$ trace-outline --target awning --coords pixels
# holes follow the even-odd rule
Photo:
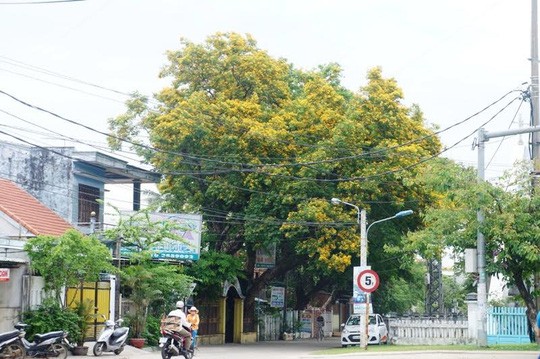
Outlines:
[[[0,267],[8,268],[12,268],[19,267],[25,264],[29,262],[23,258],[11,257],[0,257]]]

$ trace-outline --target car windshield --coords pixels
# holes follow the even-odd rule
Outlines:
[[[360,316],[352,316],[347,320],[346,325],[359,325],[360,323]],[[376,324],[376,320],[375,316],[371,316],[370,314],[369,323],[370,324]]]

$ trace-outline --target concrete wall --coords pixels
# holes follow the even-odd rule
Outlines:
[[[22,249],[25,241],[6,238],[0,238],[0,259],[4,258],[8,258],[12,261],[8,267],[5,262],[0,265],[3,268],[9,268],[10,272],[10,276],[9,281],[4,281],[0,282],[0,333],[11,330],[13,330],[13,325],[20,320],[19,314],[23,311],[33,308],[41,302],[42,290],[44,285],[42,277],[34,277],[28,275],[28,257]]]
[[[0,332],[6,332],[4,331],[14,330],[13,326],[18,320],[18,315],[21,308],[22,278],[25,271],[25,265],[17,268],[10,268],[10,279],[6,282],[0,282]]]
[[[72,170],[72,159],[44,149],[0,142],[0,177],[11,180],[23,188],[63,218],[71,222],[73,217],[73,203],[77,203],[77,194],[74,190]],[[72,147],[55,148],[52,150],[70,157],[73,151]]]

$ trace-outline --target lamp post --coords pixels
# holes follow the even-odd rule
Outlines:
[[[367,217],[365,209],[361,209],[357,206],[351,203],[343,201],[337,198],[332,198],[331,203],[335,205],[343,204],[355,208],[357,212],[357,223],[360,228],[360,267],[367,267],[367,247],[369,230],[373,225],[390,220],[407,216],[413,214],[413,210],[407,210],[401,211],[392,216],[375,221],[368,226],[367,225]],[[359,343],[366,349],[367,349],[369,321],[369,293],[366,293],[365,334],[360,338],[363,343]]]
[[[355,208],[357,212],[357,223],[359,227],[360,231],[360,255],[359,253],[360,261],[360,266],[367,266],[367,231],[366,227],[367,223],[367,215],[365,209],[361,209],[357,206],[351,203],[346,202],[341,200],[337,198],[332,198],[331,201],[332,204],[337,205],[341,204],[349,206]]]

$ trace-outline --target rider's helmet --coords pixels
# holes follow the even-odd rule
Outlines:
[[[176,304],[176,308],[181,309],[185,308],[184,307],[184,302],[180,300],[181,301],[177,301]]]

